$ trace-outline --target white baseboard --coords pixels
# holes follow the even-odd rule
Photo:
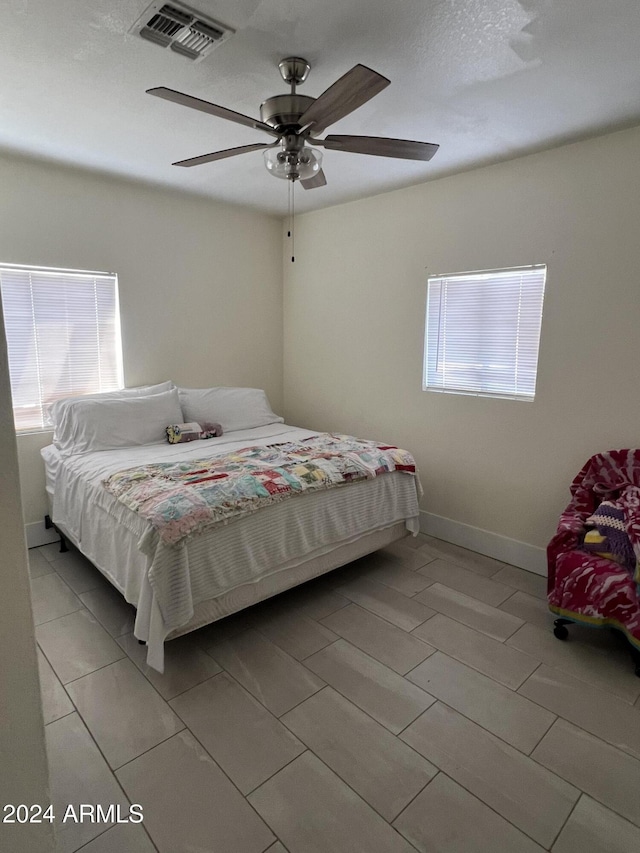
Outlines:
[[[59,541],[59,536],[53,528],[47,529],[43,521],[25,524],[25,531],[27,546],[28,549]]]
[[[545,549],[522,542],[482,529],[478,528],[447,518],[421,511],[420,516],[420,528],[421,532],[504,562],[546,577],[547,573],[546,554]]]

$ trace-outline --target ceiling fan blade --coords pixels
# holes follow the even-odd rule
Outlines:
[[[313,177],[299,181],[304,189],[312,189],[318,187],[324,186],[327,184],[326,177],[322,169],[320,169]]]
[[[424,161],[430,160],[438,150],[439,145],[430,143],[398,139],[364,136],[340,135],[331,135],[322,140],[311,140],[317,144],[322,144],[326,149],[372,155]]]
[[[147,93],[209,114],[218,117],[223,118],[248,127],[263,130],[272,135],[279,137],[278,132],[265,123],[253,118],[229,109],[165,87],[159,87],[146,90]]]
[[[272,147],[278,143],[272,145],[264,143],[256,143],[242,146],[223,150],[176,162],[171,165],[187,167],[195,166],[258,150]]]
[[[376,95],[391,83],[388,79],[368,67],[358,64],[339,79],[320,95],[304,114],[299,118],[299,123],[303,128],[311,124],[314,133],[321,133],[327,127],[355,110]]]

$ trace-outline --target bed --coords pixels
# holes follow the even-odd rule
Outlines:
[[[320,441],[322,434],[288,425],[272,412],[265,394],[257,389],[174,389],[169,382],[158,386],[61,401],[53,406],[54,443],[41,451],[45,464],[47,494],[53,523],[136,608],[135,636],[148,644],[147,663],[162,673],[164,642],[224,617],[378,549],[418,529],[420,486],[417,474],[399,469],[271,502],[255,511],[209,523],[176,541],[165,541],[162,531],[105,486],[132,469],[146,471],[150,465],[192,470],[194,462],[210,465],[252,447],[256,454]],[[167,425],[195,421],[218,421],[224,428],[221,436],[171,445],[165,438]]]

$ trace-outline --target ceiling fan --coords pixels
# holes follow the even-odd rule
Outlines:
[[[298,94],[295,88],[307,79],[310,69],[309,62],[299,57],[287,57],[278,66],[282,77],[291,87],[290,93],[270,97],[260,105],[260,120],[165,87],[150,88],[146,93],[243,125],[264,131],[276,139],[271,143],[256,143],[223,150],[176,162],[176,166],[189,167],[263,149],[266,167],[274,176],[294,182],[298,180],[306,190],[326,185],[326,179],[321,166],[323,154],[308,143],[333,150],[405,159],[429,161],[440,146],[432,143],[370,136],[330,135],[323,139],[316,138],[330,125],[349,114],[375,96],[390,83],[388,79],[364,65],[358,64],[336,81],[317,98]]]

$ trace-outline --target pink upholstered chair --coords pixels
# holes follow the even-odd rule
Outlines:
[[[571,501],[561,516],[557,531],[547,548],[548,566],[548,601],[550,610],[558,617],[554,623],[554,635],[562,641],[568,637],[567,625],[575,622],[597,627],[611,627],[623,633],[629,642],[634,662],[636,676],[640,673],[640,450],[617,450],[595,455],[588,460],[571,485]],[[585,532],[593,530],[605,537],[604,541],[596,545],[584,542]]]

